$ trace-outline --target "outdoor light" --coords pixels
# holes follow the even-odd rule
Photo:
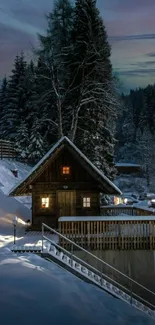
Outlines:
[[[31,222],[29,218],[26,222],[27,226],[29,227],[31,224]]]
[[[127,205],[128,200],[126,197],[124,200],[125,205],[126,203]]]
[[[13,218],[13,222],[14,236],[14,245],[16,242],[16,232],[17,220],[18,220],[17,216],[14,216]]]

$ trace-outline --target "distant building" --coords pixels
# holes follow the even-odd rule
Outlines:
[[[96,216],[100,215],[100,193],[104,193],[108,195],[118,195],[122,193],[100,170],[96,168],[86,156],[66,137],[62,137],[49,151],[36,165],[31,171],[28,176],[16,185],[11,191],[9,195],[12,196],[32,195],[32,228],[40,228],[43,222],[52,227],[57,228],[58,222],[58,218],[62,216]]]
[[[119,162],[121,163],[116,163],[115,166],[117,170],[119,176],[120,175],[127,175],[132,174],[137,176],[141,176],[142,172],[142,166],[138,164],[128,163],[126,163],[122,162],[124,163]]]

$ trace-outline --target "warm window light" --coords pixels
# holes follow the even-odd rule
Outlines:
[[[49,199],[47,196],[46,198],[42,198],[42,208],[48,208],[49,206]]]
[[[65,174],[70,174],[70,167],[66,166],[63,166],[62,169],[62,173]]]
[[[90,207],[90,197],[84,197],[83,200],[83,207]]]

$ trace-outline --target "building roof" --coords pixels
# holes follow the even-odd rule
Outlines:
[[[13,196],[24,195],[22,190],[21,189],[26,186],[31,184],[32,180],[36,179],[38,173],[41,169],[54,154],[57,154],[58,149],[61,149],[62,145],[64,145],[69,149],[70,149],[73,154],[76,155],[77,160],[84,164],[85,168],[91,174],[93,173],[94,178],[96,178],[101,184],[103,188],[107,190],[105,194],[122,194],[118,187],[105,176],[81,151],[65,136],[61,137],[57,142],[31,170],[25,178],[20,181],[10,190],[9,195],[9,196]]]
[[[135,216],[127,215],[123,214],[125,215],[111,216],[63,216],[58,219],[59,222],[74,222],[89,221],[87,222],[94,221],[130,221],[155,221],[155,216],[149,216],[151,215],[145,216]]]
[[[139,167],[140,169],[141,165],[132,163],[119,162],[114,165],[117,167]]]

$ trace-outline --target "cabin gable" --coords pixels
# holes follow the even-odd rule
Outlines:
[[[50,183],[50,184],[54,182],[59,183],[63,183],[82,182],[90,183],[95,182],[95,183],[97,187],[97,181],[90,174],[74,157],[66,147],[57,158],[50,162],[50,163],[39,177],[35,180],[35,184],[38,183],[46,183],[44,182]]]

